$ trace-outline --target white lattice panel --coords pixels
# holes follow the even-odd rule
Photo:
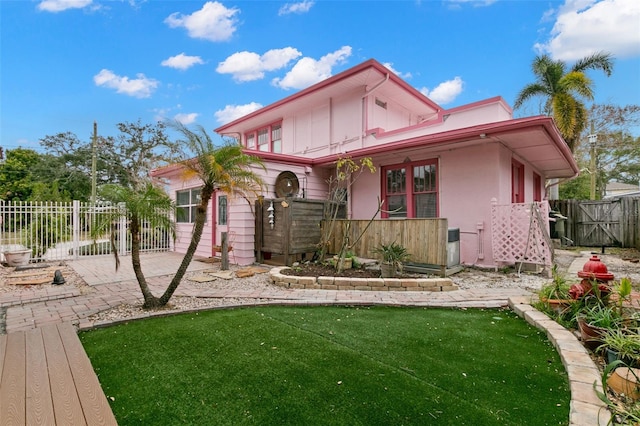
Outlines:
[[[547,202],[535,202],[537,203],[500,205],[492,204],[492,245],[494,261],[512,264],[521,262],[552,266],[552,252],[548,230],[548,218],[549,208]]]

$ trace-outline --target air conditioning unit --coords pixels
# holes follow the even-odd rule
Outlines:
[[[450,268],[456,266],[460,264],[460,232],[459,228],[448,228],[447,249],[447,267]]]

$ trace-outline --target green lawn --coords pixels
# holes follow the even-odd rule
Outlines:
[[[382,307],[368,308],[325,307],[261,307],[211,311],[138,321],[83,333],[80,336],[120,424],[275,425],[422,425],[426,424],[513,425],[568,424],[570,396],[567,377],[558,355],[544,335],[507,310],[456,310]]]

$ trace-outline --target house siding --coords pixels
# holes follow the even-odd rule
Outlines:
[[[376,211],[384,182],[380,172],[382,167],[426,160],[436,160],[438,169],[438,217],[448,218],[449,227],[460,229],[461,261],[465,264],[493,266],[491,229],[492,201],[501,204],[511,204],[511,163],[515,159],[524,165],[524,202],[532,202],[534,197],[534,172],[540,175],[542,188],[546,178],[569,178],[577,174],[578,167],[550,117],[527,117],[513,120],[511,109],[500,96],[446,110],[430,101],[375,61],[371,60],[248,115],[216,129],[222,135],[244,134],[259,125],[282,121],[282,154],[263,154],[267,171],[258,171],[267,184],[262,194],[265,198],[275,198],[274,184],[279,172],[290,171],[298,177],[301,189],[299,196],[323,200],[328,198],[327,178],[331,175],[334,161],[341,156],[359,157],[370,156],[378,170],[373,174],[364,171],[353,183],[348,200],[348,214],[355,219],[370,219]],[[234,261],[243,264],[254,261],[254,219],[251,207],[244,200],[229,198],[229,231],[234,236]],[[219,241],[220,227],[211,239]],[[180,182],[180,177],[176,174],[170,177]],[[542,199],[546,197],[545,190],[541,188]],[[183,245],[175,246],[179,252]]]

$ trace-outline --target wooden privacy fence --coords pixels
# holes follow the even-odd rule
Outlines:
[[[633,247],[640,249],[640,197],[623,197],[614,199],[594,201],[576,200],[551,200],[550,205],[552,210],[558,211],[568,218],[565,228],[565,235],[574,245],[591,247],[610,246]]]
[[[257,262],[263,262],[266,256],[273,254],[284,256],[284,264],[290,265],[296,255],[304,253],[314,253],[318,248],[321,238],[321,225],[323,220],[328,213],[329,202],[322,200],[317,200],[282,198],[276,199],[260,199],[256,201],[256,225],[255,246]]]
[[[331,204],[324,200],[292,199],[277,198],[257,200],[255,205],[256,219],[255,249],[257,262],[263,262],[266,257],[272,254],[284,256],[283,264],[290,265],[298,254],[316,252],[319,248],[322,237],[322,227],[327,225]],[[411,263],[435,266],[444,273],[447,263],[448,222],[442,219],[413,219],[373,220],[350,220],[350,241],[354,242],[365,227],[369,226],[366,232],[351,250],[358,256],[368,258],[378,257],[373,250],[381,245],[395,242],[406,247],[411,256]],[[328,246],[328,253],[337,254],[346,228],[347,219],[338,219]],[[344,218],[346,209],[341,205],[338,216]]]
[[[350,223],[350,241],[353,243],[367,226],[369,227],[361,238],[353,246],[352,251],[358,256],[368,258],[380,257],[373,252],[382,244],[389,244],[395,242],[404,246],[411,255],[410,263],[423,264],[437,266],[443,274],[447,266],[448,221],[442,217],[437,219],[386,219],[370,221],[366,220],[338,220],[329,243],[328,251],[333,254],[338,251],[349,221]]]

